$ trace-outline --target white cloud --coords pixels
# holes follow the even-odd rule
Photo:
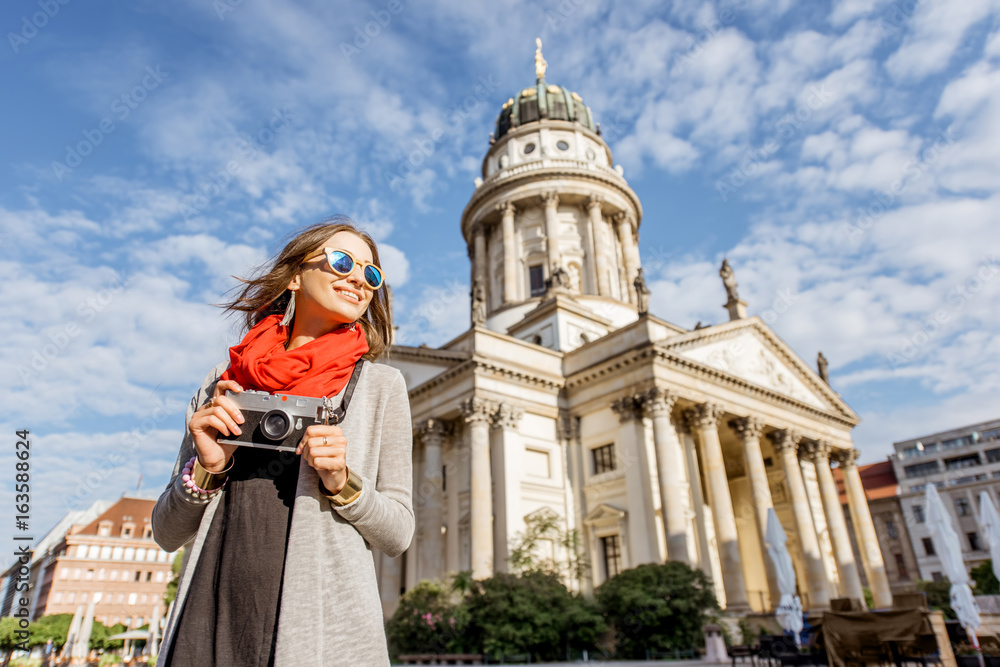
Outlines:
[[[962,2],[939,1],[935,2],[916,2],[900,3],[894,16],[898,16],[898,22],[906,31],[902,44],[886,61],[886,69],[899,80],[913,80],[922,78],[946,68],[971,27],[988,16],[1000,6],[995,0],[970,0]],[[896,25],[897,21],[892,21],[889,25]]]

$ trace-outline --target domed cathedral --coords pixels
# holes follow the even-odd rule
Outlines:
[[[642,214],[641,202],[623,177],[621,168],[612,168],[612,151],[602,138],[591,111],[577,93],[546,81],[546,64],[539,48],[536,54],[536,82],[505,102],[501,110],[477,187],[462,216],[461,228],[472,259],[473,323],[557,350],[569,351],[636,320],[639,298],[634,282],[639,270],[638,232]]]
[[[728,318],[723,323],[689,330],[652,315],[637,250],[643,210],[580,94],[548,82],[540,40],[535,55],[535,82],[504,102],[460,226],[471,258],[471,327],[439,348],[394,345],[388,362],[401,370],[407,382],[414,431],[413,484],[417,529],[410,547],[400,558],[376,558],[385,614],[394,612],[400,595],[422,580],[468,570],[478,579],[510,568],[509,558],[529,526],[555,525],[536,546],[537,559],[585,567],[567,567],[566,585],[587,594],[622,569],[676,559],[710,575],[721,605],[732,613],[775,611],[781,598],[764,538],[772,514],[785,532],[804,608],[828,609],[832,598],[863,600],[862,585],[870,586],[878,606],[889,606],[892,596],[859,474],[850,432],[860,419],[829,386],[822,354],[814,371],[740,300],[734,268],[725,260],[720,270]],[[843,506],[830,466],[843,469],[847,504]],[[856,563],[845,518],[850,515],[862,558]],[[559,536],[575,532],[579,546],[571,554]]]

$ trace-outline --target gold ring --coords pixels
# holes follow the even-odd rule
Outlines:
[[[328,442],[328,440],[327,436],[324,436],[323,441],[323,445],[326,446]]]

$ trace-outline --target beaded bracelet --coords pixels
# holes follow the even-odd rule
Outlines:
[[[204,477],[206,481],[214,481],[221,477],[233,467],[235,457],[232,457],[230,466],[218,473],[214,473],[204,470],[195,455],[185,465],[182,472],[182,478],[185,492],[198,499],[209,500],[220,492],[228,480],[228,476],[211,489],[203,489],[196,484],[195,477]]]

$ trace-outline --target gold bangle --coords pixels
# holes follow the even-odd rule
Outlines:
[[[191,475],[196,486],[206,491],[211,491],[222,487],[227,479],[226,473],[231,470],[235,462],[235,456],[233,455],[230,460],[230,465],[223,470],[215,473],[206,470],[196,456]]]
[[[322,479],[319,480],[319,484],[320,492],[333,504],[337,506],[347,505],[357,499],[362,490],[362,481],[354,472],[348,469],[348,479],[341,491],[336,494],[331,494],[323,484]]]

